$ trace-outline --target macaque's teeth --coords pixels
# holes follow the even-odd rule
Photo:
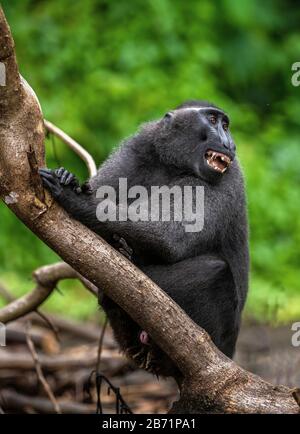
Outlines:
[[[206,156],[206,161],[208,165],[216,171],[223,174],[226,171],[230,165],[232,161],[229,157],[221,153],[213,151],[208,151],[205,156]],[[220,167],[218,163],[221,161],[225,163],[225,167],[224,168]]]

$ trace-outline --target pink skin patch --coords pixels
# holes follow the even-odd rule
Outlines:
[[[149,336],[147,332],[143,330],[140,334],[139,337],[141,343],[145,345],[148,345],[149,343]]]

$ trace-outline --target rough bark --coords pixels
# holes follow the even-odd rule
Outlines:
[[[194,413],[203,412],[276,413],[299,413],[299,407],[289,388],[270,385],[258,377],[243,370],[232,361],[227,358],[215,347],[206,333],[188,318],[182,309],[140,271],[95,234],[79,223],[73,220],[42,190],[41,183],[37,175],[37,167],[45,166],[44,155],[44,132],[43,119],[39,104],[31,89],[19,75],[9,28],[1,10],[0,19],[0,61],[5,63],[7,71],[7,86],[0,88],[0,194],[4,201],[24,223],[65,261],[96,286],[104,290],[107,295],[121,306],[142,328],[147,330],[152,337],[172,359],[182,372],[181,399],[173,406],[173,411]]]

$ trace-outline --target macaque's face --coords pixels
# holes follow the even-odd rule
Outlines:
[[[231,136],[229,129],[229,117],[221,110],[214,107],[185,107],[167,113],[159,123],[162,129],[160,138],[157,140],[156,148],[161,160],[187,171],[198,177],[212,182],[223,176],[230,171],[230,166],[235,157],[235,153],[236,147]]]

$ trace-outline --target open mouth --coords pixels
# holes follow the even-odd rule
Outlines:
[[[226,155],[222,153],[216,152],[212,150],[208,150],[205,154],[205,158],[208,165],[214,170],[218,172],[223,173],[227,170],[231,163],[231,159]]]

